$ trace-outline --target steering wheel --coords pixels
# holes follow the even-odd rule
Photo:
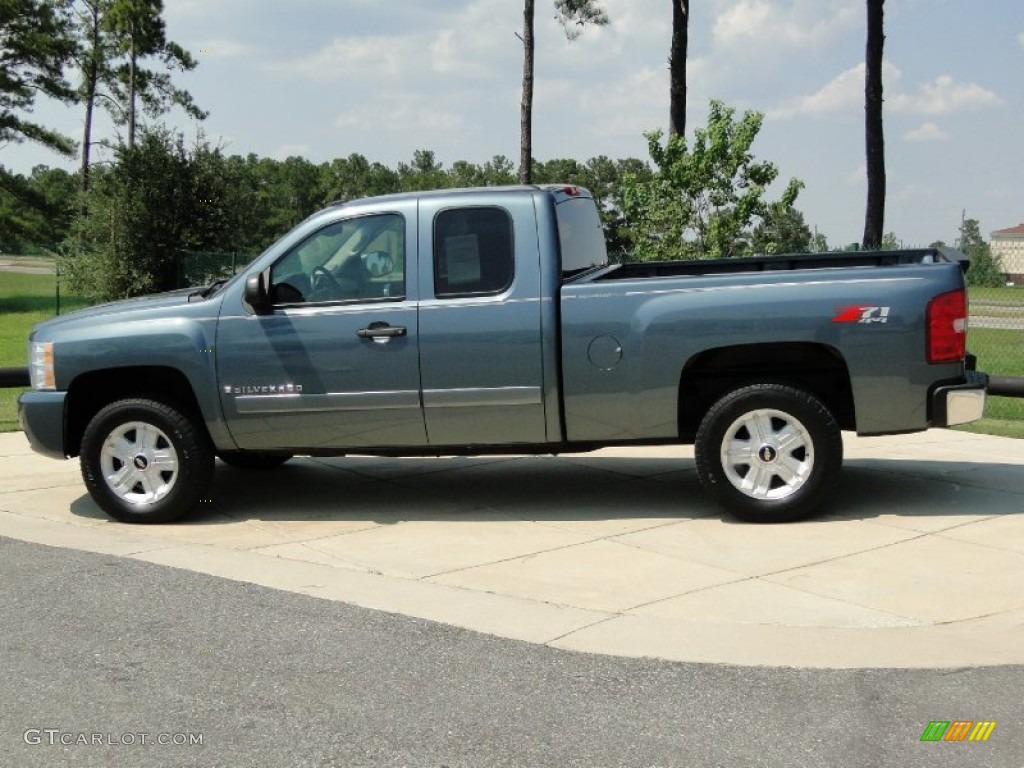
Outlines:
[[[311,277],[311,285],[314,296],[318,296],[324,294],[332,294],[336,297],[341,297],[344,293],[343,287],[335,277],[323,266],[319,266],[313,269]]]

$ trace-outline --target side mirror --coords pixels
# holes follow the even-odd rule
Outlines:
[[[250,275],[246,278],[243,298],[245,302],[257,315],[268,314],[272,308],[266,284],[267,272],[262,272]]]

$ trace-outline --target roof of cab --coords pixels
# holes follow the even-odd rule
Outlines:
[[[369,197],[335,201],[328,205],[324,210],[350,206],[361,205],[379,201],[398,201],[416,199],[431,199],[471,195],[510,194],[541,191],[550,194],[557,203],[573,197],[591,197],[590,193],[584,188],[568,184],[546,184],[542,185],[519,185],[459,188],[402,192]]]

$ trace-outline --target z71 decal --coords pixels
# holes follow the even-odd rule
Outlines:
[[[832,319],[832,323],[861,323],[865,324],[878,323],[887,323],[891,307],[885,306],[864,306],[858,305],[838,308],[838,312]]]

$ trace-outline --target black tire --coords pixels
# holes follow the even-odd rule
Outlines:
[[[80,449],[81,472],[89,493],[99,506],[116,520],[128,523],[165,523],[177,519],[191,511],[207,493],[212,480],[214,465],[213,450],[204,429],[191,418],[168,404],[146,399],[126,399],[109,404],[95,415],[85,430]]]
[[[747,386],[730,392],[715,403],[702,420],[696,436],[695,451],[698,476],[703,486],[740,519],[755,523],[787,522],[803,518],[813,513],[831,491],[842,463],[843,449],[840,429],[834,417],[825,405],[813,395],[790,386],[766,383]]]
[[[232,467],[247,470],[264,470],[277,468],[293,458],[293,454],[279,454],[254,451],[225,451],[217,454],[220,460]]]

